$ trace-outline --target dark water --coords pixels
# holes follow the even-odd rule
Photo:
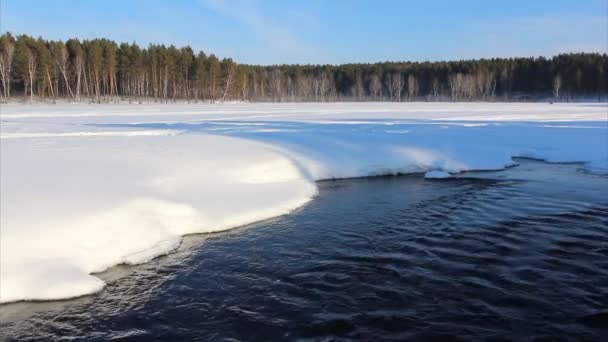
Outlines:
[[[608,341],[608,177],[586,174],[578,164],[551,164],[519,159],[520,165],[501,172],[469,173],[447,181],[429,181],[417,176],[392,177],[320,182],[319,198],[292,214],[225,233],[187,237],[178,252],[141,266],[118,266],[101,275],[109,286],[97,295],[62,302],[20,303],[0,306],[1,336],[6,339],[163,340],[390,340],[583,340]]]

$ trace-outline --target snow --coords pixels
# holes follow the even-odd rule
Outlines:
[[[539,158],[555,162],[582,161],[591,172],[608,172],[608,107],[604,104],[364,103],[311,103],[305,104],[181,104],[165,105],[9,104],[0,106],[0,181],[0,230],[0,302],[60,299],[94,293],[105,286],[94,274],[119,263],[134,264],[145,262],[177,249],[183,235],[219,231],[285,214],[305,204],[316,195],[316,180],[393,174],[427,172],[424,177],[434,178],[468,170],[500,169],[513,164],[512,156]]]
[[[427,179],[442,179],[449,178],[450,176],[450,174],[446,172],[442,171],[434,170],[430,170],[432,171],[427,171],[424,176]]]
[[[184,134],[173,136],[92,136],[40,138],[1,139],[1,222],[0,294],[2,302],[38,299],[57,299],[97,292],[103,285],[98,278],[88,275],[121,263],[133,264],[146,261],[177,248],[181,235],[222,230],[287,213],[309,201],[316,193],[314,183],[302,177],[292,162],[263,144],[235,138],[194,134]]]

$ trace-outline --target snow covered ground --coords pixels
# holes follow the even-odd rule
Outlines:
[[[499,169],[511,164],[514,156],[539,158],[557,162],[582,161],[591,172],[608,173],[608,108],[606,104],[349,103],[317,104],[259,104],[89,105],[85,104],[31,105],[12,104],[0,106],[1,207],[0,212],[0,302],[67,298],[97,292],[104,283],[92,274],[120,263],[140,263],[175,249],[184,234],[219,231],[287,213],[309,201],[316,193],[315,180],[432,171],[426,175],[430,178],[468,170]]]

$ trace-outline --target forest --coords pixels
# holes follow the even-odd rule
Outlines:
[[[144,102],[160,102],[185,101],[189,102],[246,101],[450,101],[569,101],[581,99],[603,101],[608,98],[608,55],[604,53],[566,53],[551,57],[500,58],[469,60],[424,62],[388,62],[335,65],[274,65],[266,66],[239,64],[230,58],[221,58],[187,46],[178,48],[172,45],[151,44],[143,49],[135,43],[119,43],[106,39],[54,41],[23,35],[15,36],[8,32],[0,35],[0,102],[12,99],[27,101],[60,99],[101,103],[124,101]]]

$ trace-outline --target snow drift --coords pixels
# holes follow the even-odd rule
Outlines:
[[[315,180],[431,171],[429,178],[475,169],[499,169],[512,164],[512,156],[535,157],[557,162],[582,161],[593,172],[608,172],[608,107],[603,105],[493,104],[365,104],[158,105],[3,105],[1,133],[0,302],[69,298],[99,291],[105,284],[93,274],[120,263],[137,264],[170,252],[179,246],[181,235],[219,231],[287,213],[309,201],[316,193]]]

